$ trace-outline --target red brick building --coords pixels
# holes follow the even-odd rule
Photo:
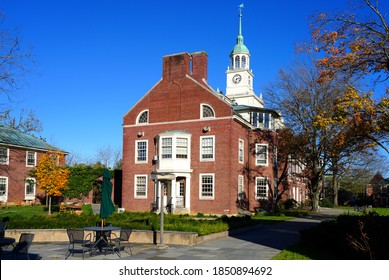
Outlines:
[[[227,83],[226,94],[215,91],[207,82],[207,54],[203,52],[174,54],[163,57],[162,78],[125,114],[123,122],[123,161],[122,206],[128,211],[145,211],[161,209],[161,202],[175,213],[196,213],[237,214],[240,210],[253,211],[260,207],[269,207],[278,191],[273,189],[277,178],[277,151],[275,139],[277,129],[282,128],[282,118],[277,112],[264,108],[262,97],[255,94],[253,90],[253,75],[250,69],[250,54],[243,42],[240,13],[239,18],[239,32],[236,43],[230,55],[230,66],[226,73]],[[302,198],[306,194],[300,191],[295,195],[292,188],[290,194],[292,198]]]
[[[54,147],[43,141],[14,129],[0,124],[0,203],[17,204],[28,204],[35,201],[40,195],[36,187],[36,180],[30,175],[30,171],[35,167],[40,157],[49,150],[58,150],[58,148]],[[61,165],[65,163],[65,159],[63,158],[60,163]]]

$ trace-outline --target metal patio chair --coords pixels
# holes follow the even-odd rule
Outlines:
[[[70,255],[74,256],[75,253],[82,253],[82,258],[84,259],[85,252],[90,252],[90,250],[93,245],[91,238],[92,238],[92,234],[90,233],[85,236],[85,231],[82,229],[78,229],[72,228],[74,229],[67,229],[67,234],[69,239],[68,252],[68,253],[65,259],[67,259]]]
[[[28,233],[22,233],[20,236],[18,243],[16,243],[16,244],[11,252],[11,253],[15,259],[15,256],[18,260],[19,259],[19,255],[24,254],[25,254],[28,260],[30,259],[29,256],[29,249],[31,246],[32,242],[34,238],[34,234]]]
[[[129,239],[133,231],[133,229],[131,228],[121,228],[120,233],[120,235],[118,236],[114,233],[112,233],[112,236],[111,241],[114,245],[118,252],[119,257],[121,257],[121,251],[123,248],[123,251],[130,255],[132,255],[132,252]],[[129,254],[126,250],[125,252],[125,248],[129,248],[130,253]]]

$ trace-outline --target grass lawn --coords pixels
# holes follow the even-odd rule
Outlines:
[[[46,215],[48,214],[48,210],[46,206],[44,205],[34,205],[32,206],[12,206],[0,208],[0,220],[6,217],[13,218],[11,217],[17,216],[30,217],[42,215]],[[91,207],[90,205],[83,205],[82,210],[85,212],[92,212]],[[58,210],[58,206],[52,206],[52,212],[51,210],[52,215],[55,215],[59,213]]]
[[[31,217],[37,215],[43,215],[47,214],[47,208],[43,205],[35,205],[33,206],[10,206],[6,208],[5,207],[0,209],[0,219],[4,219],[2,218],[7,217],[11,218],[17,215],[21,215],[25,217]]]

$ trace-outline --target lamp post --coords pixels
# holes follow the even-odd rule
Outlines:
[[[159,181],[161,183],[160,194],[160,245],[164,245],[164,209],[164,200],[163,202],[164,196],[164,187],[167,181],[171,181],[171,180],[175,179],[175,175],[170,173],[158,172],[153,172],[150,174],[150,178],[158,184]]]

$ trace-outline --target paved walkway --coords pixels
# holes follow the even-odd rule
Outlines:
[[[322,220],[338,215],[343,212],[341,210],[331,209],[322,209],[320,213],[311,216],[306,218],[295,218],[291,220],[278,223],[271,225],[263,225],[252,227],[246,230],[234,231],[227,237],[203,243],[196,246],[179,246],[171,245],[164,247],[156,245],[135,244],[132,246],[133,256],[124,253],[120,259],[116,254],[100,255],[93,255],[85,254],[85,259],[92,260],[125,260],[129,259],[140,260],[249,260],[269,260],[285,248],[299,241],[299,231],[316,225]],[[41,260],[64,260],[67,253],[67,243],[61,243],[33,243],[30,249],[30,259]],[[82,259],[82,254],[75,254],[75,256],[70,256],[67,260],[78,260]]]

